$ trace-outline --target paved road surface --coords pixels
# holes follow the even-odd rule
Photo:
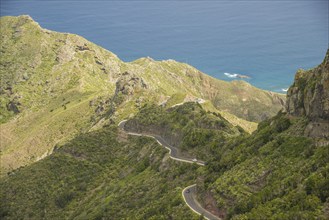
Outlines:
[[[206,219],[211,220],[220,220],[222,219],[214,215],[206,210],[200,205],[196,199],[196,184],[195,184],[185,188],[182,192],[182,195],[186,204],[189,206],[191,210],[200,215],[203,215]],[[199,165],[204,166],[205,164],[204,162],[199,160],[195,161],[194,159],[190,158],[183,158],[178,156],[178,149],[172,146],[165,141],[162,137],[158,135],[142,134],[131,132],[125,130],[125,124],[127,120],[124,120],[119,123],[119,128],[127,133],[127,134],[139,136],[145,136],[154,138],[159,144],[163,146],[167,149],[169,150],[170,157],[175,160],[190,163],[195,163]]]
[[[196,184],[195,184],[185,188],[182,192],[182,195],[184,199],[186,204],[195,212],[200,215],[202,214],[206,219],[211,220],[219,220],[221,219],[203,208],[198,202],[196,198]]]

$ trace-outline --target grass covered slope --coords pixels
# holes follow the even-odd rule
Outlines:
[[[260,90],[247,83],[236,81],[231,83],[218,80],[204,74],[189,65],[171,60],[163,61],[155,61],[149,58],[142,58],[130,63],[125,63],[112,53],[74,34],[60,33],[43,29],[30,16],[6,17],[0,19],[1,26],[0,65],[0,104],[1,156],[2,160],[1,167],[2,176],[9,171],[36,161],[51,153],[55,145],[64,143],[82,133],[101,128],[103,124],[116,123],[137,113],[140,107],[147,103],[159,104],[168,103],[167,107],[183,102],[202,98],[216,111],[221,111],[227,120],[242,127],[250,132],[254,129],[255,123],[249,121],[259,121],[264,118],[272,116],[283,106],[283,95]]]
[[[182,189],[195,181],[196,176],[200,167],[173,161],[169,157],[166,150],[160,146],[151,138],[132,137],[118,131],[116,127],[108,127],[79,136],[55,151],[52,155],[27,167],[14,171],[8,176],[0,180],[1,196],[0,215],[2,219],[132,219],[199,219],[196,215],[186,206],[181,195]]]
[[[166,91],[165,94],[172,96],[173,94],[190,95],[208,100],[210,100],[217,109],[228,112],[241,118],[251,121],[258,122],[266,118],[272,117],[281,109],[285,101],[285,95],[262,90],[254,87],[244,81],[236,81],[228,82],[216,79],[205,74],[187,64],[177,62],[173,60],[156,61],[149,58],[142,58],[128,64],[138,65],[143,68],[143,77],[152,85],[156,85],[158,92]]]
[[[23,112],[27,110],[32,111],[37,111],[48,104],[55,98],[61,96],[72,90],[81,93],[114,90],[114,81],[109,83],[116,73],[120,73],[120,61],[114,54],[99,47],[76,35],[70,34],[59,33],[43,29],[28,16],[22,16],[18,17],[1,17],[1,63],[0,67],[1,75],[1,91],[3,100],[1,108],[2,116],[2,122],[7,121],[13,113]],[[108,70],[101,70],[102,66],[107,67],[110,74],[104,73]]]
[[[111,69],[119,69],[120,60],[114,55],[76,35],[57,33],[43,29],[27,15],[18,17],[1,17],[1,50],[0,67],[1,85],[0,90],[1,108],[1,145],[1,171],[11,170],[49,154],[56,143],[65,141],[90,128],[92,124],[91,118],[95,113],[95,107],[90,106],[90,102],[98,97],[106,97],[114,93],[115,84],[110,82],[115,70],[106,75],[96,62],[102,62]]]

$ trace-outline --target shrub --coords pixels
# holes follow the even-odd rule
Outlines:
[[[74,197],[74,193],[69,191],[68,192],[64,192],[60,194],[56,199],[55,197],[55,204],[60,208],[64,208]]]

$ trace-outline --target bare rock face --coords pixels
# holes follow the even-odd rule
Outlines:
[[[323,62],[318,66],[312,69],[306,71],[304,70],[298,70],[296,74],[294,83],[289,89],[287,94],[287,98],[286,107],[288,114],[294,116],[303,117],[303,116],[308,118],[310,122],[309,123],[305,130],[305,135],[313,137],[319,137],[329,139],[329,49]]]
[[[18,107],[20,104],[19,102],[14,101],[10,101],[7,105],[8,112],[9,111],[11,111],[15,113],[16,114],[18,114],[20,111]]]

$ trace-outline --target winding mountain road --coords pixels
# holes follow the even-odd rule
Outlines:
[[[122,120],[118,125],[121,130],[130,135],[141,136],[145,136],[153,138],[162,146],[169,150],[169,154],[172,159],[183,162],[190,163],[195,163],[199,165],[204,166],[205,162],[191,158],[187,158],[178,156],[178,149],[172,146],[165,141],[161,136],[157,135],[143,134],[132,132],[126,131],[125,128],[125,124],[127,120]],[[189,207],[190,209],[199,215],[203,215],[205,219],[212,220],[220,220],[222,219],[218,217],[208,211],[201,206],[196,199],[196,184],[191,185],[182,190],[182,195],[185,202]]]
[[[220,218],[211,213],[202,207],[198,202],[196,198],[196,184],[195,184],[185,188],[182,192],[182,195],[186,204],[196,213],[200,215],[202,214],[206,219],[211,220],[220,220]]]

